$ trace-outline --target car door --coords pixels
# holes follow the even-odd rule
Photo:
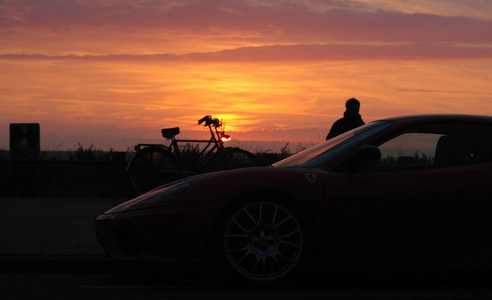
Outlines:
[[[456,193],[460,189],[454,189],[455,185],[448,186],[449,180],[442,180],[446,177],[452,177],[445,170],[411,170],[371,171],[358,172],[351,174],[339,174],[330,178],[331,182],[327,191],[327,210],[330,231],[336,234],[341,245],[347,245],[350,249],[344,249],[343,253],[352,253],[358,256],[408,256],[431,255],[442,251],[444,231],[459,228],[464,215],[456,198]],[[443,201],[448,202],[444,206]]]
[[[376,162],[363,162],[354,170],[335,173],[328,177],[326,183],[326,198],[327,230],[337,245],[338,252],[346,255],[396,257],[423,256],[440,255],[447,252],[453,253],[478,248],[469,246],[476,240],[476,229],[478,225],[482,226],[482,238],[491,226],[484,217],[476,221],[481,209],[490,208],[490,203],[484,199],[490,195],[490,167],[483,165],[477,172],[477,163],[473,163],[473,154],[466,151],[459,152],[455,143],[451,148],[448,160],[444,161],[437,156],[444,156],[443,144],[448,137],[456,138],[459,145],[468,145],[464,138],[470,135],[470,131],[457,124],[433,124],[409,129],[377,143],[381,153],[381,159]]]

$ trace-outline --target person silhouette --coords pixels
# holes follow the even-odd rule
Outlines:
[[[360,107],[360,102],[355,98],[351,98],[345,102],[346,110],[344,113],[344,117],[336,121],[332,126],[326,138],[326,140],[330,139],[354,128],[364,125],[366,123],[362,119],[359,113]]]

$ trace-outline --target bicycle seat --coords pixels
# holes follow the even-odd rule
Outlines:
[[[169,139],[179,134],[180,132],[179,126],[174,128],[169,128],[161,129],[162,135],[165,138]]]

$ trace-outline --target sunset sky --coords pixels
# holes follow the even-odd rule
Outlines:
[[[310,145],[323,141],[332,123],[343,115],[345,99],[356,97],[362,102],[361,113],[365,123],[381,118],[410,114],[451,113],[492,115],[492,0],[359,0],[349,1],[327,0],[239,0],[167,1],[143,0],[0,0],[0,149],[9,149],[9,123],[40,123],[42,150],[62,150],[74,148],[75,143],[124,150],[140,142],[159,142],[161,128],[179,126],[182,138],[207,138],[207,132],[197,125],[197,120],[207,114],[223,119],[228,133],[236,140],[256,149],[249,142],[276,141],[282,143]]]

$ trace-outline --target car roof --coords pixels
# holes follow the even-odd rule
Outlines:
[[[399,123],[414,123],[427,122],[462,122],[483,123],[487,123],[492,124],[492,116],[471,115],[455,114],[426,114],[424,115],[416,115],[400,116],[388,118],[381,119],[376,121],[389,121]]]

